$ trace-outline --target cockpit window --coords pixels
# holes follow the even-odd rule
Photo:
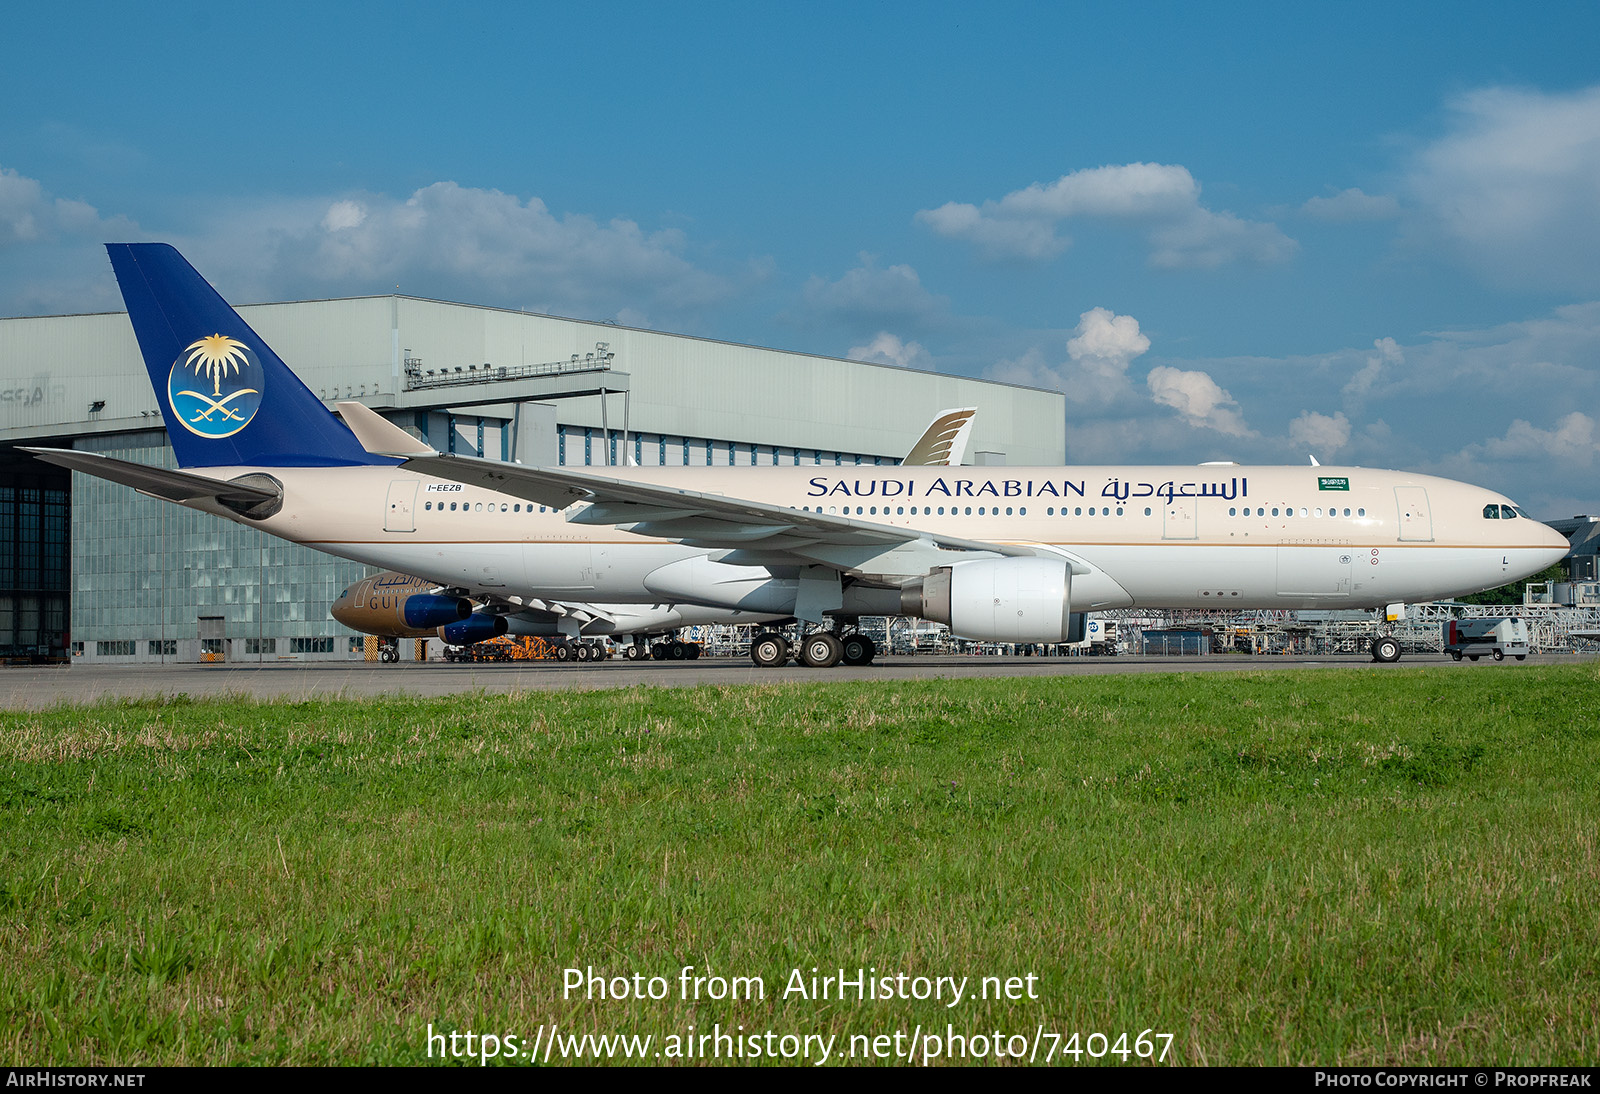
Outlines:
[[[1483,516],[1487,519],[1499,519],[1499,505],[1492,503],[1485,506],[1483,510]]]
[[[1514,519],[1519,515],[1518,511],[1512,505],[1501,505],[1501,515],[1503,519]]]

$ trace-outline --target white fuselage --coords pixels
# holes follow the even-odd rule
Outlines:
[[[1126,607],[1313,608],[1364,607],[1439,599],[1505,584],[1548,567],[1569,549],[1565,539],[1541,522],[1511,514],[1510,500],[1482,488],[1429,476],[1351,467],[1112,467],[994,468],[804,466],[800,467],[590,468],[611,476],[993,543],[1027,545],[1074,561],[1073,611]],[[509,495],[386,467],[210,468],[196,472],[221,479],[266,470],[284,484],[283,508],[267,520],[245,520],[207,500],[191,504],[333,554],[482,594],[611,603],[686,602],[738,606],[717,588],[652,587],[651,574],[687,559],[721,554],[606,526],[570,523],[565,513]],[[1506,516],[1486,519],[1489,505]]]

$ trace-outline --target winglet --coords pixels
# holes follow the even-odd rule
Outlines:
[[[370,454],[401,458],[436,456],[438,451],[409,434],[360,402],[352,401],[340,401],[335,404],[342,418],[365,450]]]
[[[977,408],[959,408],[940,412],[902,461],[903,465],[932,466],[956,466],[962,463]]]

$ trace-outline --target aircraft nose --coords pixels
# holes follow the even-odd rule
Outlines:
[[[1541,528],[1543,533],[1542,545],[1547,547],[1553,552],[1547,564],[1552,564],[1564,558],[1571,551],[1571,545],[1567,538],[1555,529],[1541,523]]]

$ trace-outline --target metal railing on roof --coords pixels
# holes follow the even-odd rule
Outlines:
[[[421,358],[406,357],[405,362],[406,390],[441,388],[587,372],[612,370],[615,354],[606,342],[598,342],[593,352],[572,355],[569,359],[541,363],[498,366],[490,364],[449,367],[438,369],[424,369]]]

